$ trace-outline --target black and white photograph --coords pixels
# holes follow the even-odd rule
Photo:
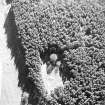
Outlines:
[[[0,105],[105,105],[105,0],[0,0]]]

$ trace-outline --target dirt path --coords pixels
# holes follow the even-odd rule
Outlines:
[[[50,74],[47,74],[46,70],[47,72],[46,68],[47,70],[47,65],[45,64],[43,64],[41,68],[41,72],[43,81],[46,89],[48,93],[49,96],[51,92],[52,91],[56,88],[61,87],[63,87],[63,83],[61,78],[59,74],[59,70],[56,74],[55,71],[56,66]]]
[[[0,0],[0,91],[1,89],[0,94],[1,92],[0,97],[0,105],[20,105],[20,97],[21,91],[17,86],[18,82],[17,75],[18,77],[18,72],[17,74],[16,69],[14,64],[14,60],[12,59],[11,58],[11,53],[10,49],[7,48],[7,44],[6,39],[7,41],[7,35],[6,37],[5,31],[3,27],[5,20],[6,17],[9,9],[10,7],[10,5],[7,6],[4,1],[4,3],[3,4],[3,0]]]

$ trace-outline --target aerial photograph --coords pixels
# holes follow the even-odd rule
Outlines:
[[[0,105],[105,105],[105,0],[0,0]]]

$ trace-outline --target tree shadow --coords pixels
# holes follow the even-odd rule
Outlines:
[[[30,81],[27,77],[28,73],[27,67],[25,65],[24,50],[21,44],[21,39],[18,38],[18,34],[17,29],[15,22],[15,17],[12,10],[11,8],[6,19],[4,26],[6,32],[7,38],[7,46],[11,51],[11,58],[14,58],[14,62],[18,71],[18,81],[19,79],[18,84],[18,86],[22,88],[21,89],[24,91],[27,91],[28,93],[30,92],[30,88],[31,88],[33,87],[31,82]]]
[[[9,4],[14,0],[6,0],[6,3]]]

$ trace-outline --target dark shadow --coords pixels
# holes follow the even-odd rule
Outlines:
[[[6,3],[9,4],[14,0],[6,0]]]
[[[28,72],[28,70],[26,66],[25,65],[24,50],[21,44],[21,41],[18,37],[17,28],[15,22],[15,17],[11,8],[10,10],[7,17],[5,22],[4,27],[6,31],[7,37],[7,45],[9,49],[10,47],[11,53],[11,58],[14,58],[14,62],[18,71],[18,80],[19,78],[18,86],[22,88],[21,89],[24,91],[27,91],[29,93],[32,91],[33,85],[29,79],[27,78]]]
[[[10,47],[11,53],[11,57],[14,57],[16,59],[14,61],[18,70],[19,70],[19,87],[21,83],[22,82],[20,78],[20,74],[22,74],[22,72],[24,69],[24,61],[23,52],[22,51],[24,50],[21,50],[22,48],[20,44],[20,40],[16,37],[18,36],[17,30],[14,19],[13,10],[12,12],[11,8],[6,19],[4,26],[7,36],[7,45],[9,49]]]

